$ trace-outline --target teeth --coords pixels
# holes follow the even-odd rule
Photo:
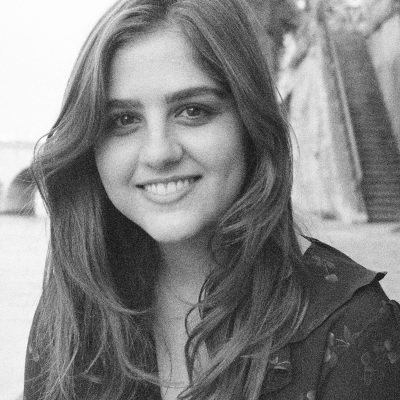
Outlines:
[[[182,179],[184,180],[173,181],[166,183],[149,184],[144,186],[144,190],[153,194],[160,195],[169,195],[185,189],[189,187],[194,181],[194,178]]]
[[[167,185],[167,191],[168,193],[175,192],[176,192],[177,188],[177,186],[176,182],[169,182]]]

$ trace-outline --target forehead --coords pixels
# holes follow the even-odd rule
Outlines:
[[[201,85],[218,86],[204,70],[196,60],[196,53],[186,37],[177,29],[164,29],[142,35],[118,50],[116,52],[111,62],[109,81],[109,98],[131,97],[133,93],[137,94],[170,92],[184,89],[188,86],[197,86]]]

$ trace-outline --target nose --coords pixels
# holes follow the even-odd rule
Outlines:
[[[156,169],[164,169],[177,163],[182,159],[183,153],[183,148],[173,133],[173,129],[169,128],[167,122],[160,120],[148,124],[146,133],[144,137],[144,141],[141,147],[139,157],[140,161],[149,167]]]

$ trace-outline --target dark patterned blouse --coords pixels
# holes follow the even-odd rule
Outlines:
[[[379,283],[385,274],[373,272],[359,265],[337,250],[312,238],[312,244],[304,255],[304,262],[309,273],[307,285],[310,289],[310,305],[300,328],[290,343],[271,357],[268,371],[266,375],[260,400],[400,400],[400,307],[398,303],[387,298]],[[32,379],[40,373],[40,355],[29,343],[26,361],[24,400],[39,400],[38,393]]]

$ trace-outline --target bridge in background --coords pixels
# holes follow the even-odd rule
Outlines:
[[[39,212],[42,207],[40,203],[36,188],[29,169],[31,163],[33,158],[34,142],[0,141],[0,214],[18,214],[31,215]]]

